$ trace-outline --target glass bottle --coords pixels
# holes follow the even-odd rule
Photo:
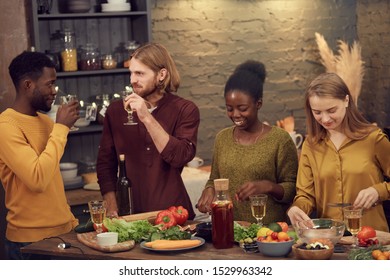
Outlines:
[[[125,158],[125,154],[120,154],[119,157],[119,176],[117,181],[116,190],[116,197],[118,208],[118,215],[121,216],[133,214],[133,205],[132,192],[131,183],[126,174]]]
[[[107,54],[104,58],[102,63],[102,67],[107,70],[116,68],[117,66],[117,62],[111,54]]]
[[[62,49],[61,54],[62,70],[65,71],[77,71],[77,54],[75,38],[74,32],[73,32],[69,30],[64,30],[62,38]]]
[[[127,53],[127,55],[125,55],[124,66],[126,68],[128,68],[130,64],[130,60],[132,55],[136,49],[140,46],[140,44],[133,40],[132,41],[128,41],[125,46]]]
[[[100,55],[98,50],[96,46],[88,42],[85,46],[81,47],[80,61],[79,64],[80,70],[100,70],[101,68],[101,64]]]
[[[215,197],[212,203],[212,238],[213,246],[217,249],[222,249],[231,248],[234,243],[233,213],[233,204],[230,198],[229,193],[229,179],[214,179]]]

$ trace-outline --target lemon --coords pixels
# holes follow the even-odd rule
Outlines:
[[[257,237],[261,237],[266,236],[267,231],[271,230],[270,229],[266,227],[262,227],[258,230],[257,235]]]

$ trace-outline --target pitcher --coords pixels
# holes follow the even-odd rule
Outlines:
[[[303,136],[295,131],[289,133],[297,149],[300,147],[303,141]]]

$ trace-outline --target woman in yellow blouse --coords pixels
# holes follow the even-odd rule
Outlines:
[[[306,90],[306,102],[305,106],[307,121],[307,138],[303,145],[300,160],[297,181],[297,193],[292,206],[288,211],[288,216],[293,224],[299,221],[309,219],[309,215],[315,210],[320,217],[343,220],[342,207],[330,207],[328,203],[350,203],[357,207],[365,208],[361,224],[371,226],[378,230],[387,231],[389,230],[381,202],[390,198],[390,184],[384,181],[384,175],[390,176],[390,143],[386,135],[377,127],[367,122],[359,112],[346,85],[340,77],[333,73],[325,73],[320,75],[312,81]]]

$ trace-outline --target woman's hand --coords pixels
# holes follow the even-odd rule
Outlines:
[[[265,194],[270,195],[279,200],[283,198],[284,193],[284,189],[279,185],[268,180],[262,180],[260,181],[253,181],[244,183],[243,185],[239,187],[235,195],[235,197],[237,201],[243,201],[248,200],[250,195]]]
[[[370,207],[376,206],[377,202],[379,198],[379,194],[375,188],[373,187],[368,187],[368,188],[361,190],[358,194],[358,195],[353,204],[354,207],[361,207],[367,209],[372,208]]]
[[[289,217],[292,225],[296,224],[296,223],[301,221],[310,220],[310,217],[303,211],[298,207],[297,206],[293,206],[288,210],[287,214]]]
[[[203,213],[207,213],[211,212],[211,205],[215,195],[215,189],[212,187],[208,187],[204,189],[200,198],[198,201],[197,205],[197,209],[201,212]]]

